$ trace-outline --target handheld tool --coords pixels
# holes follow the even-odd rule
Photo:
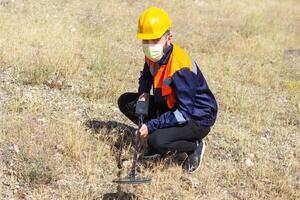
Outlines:
[[[138,130],[135,135],[134,148],[134,154],[131,169],[129,175],[125,177],[119,178],[112,181],[119,184],[137,184],[150,183],[151,179],[147,177],[142,177],[137,175],[137,173],[138,151],[139,153],[141,146],[140,136],[140,132],[139,131],[142,125],[143,125],[144,117],[148,115],[148,113],[149,101],[137,101],[136,106],[135,113],[137,117],[138,115]]]

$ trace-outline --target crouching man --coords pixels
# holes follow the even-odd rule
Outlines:
[[[142,41],[142,48],[145,55],[145,63],[139,79],[139,84],[138,93],[125,93],[120,96],[118,100],[120,111],[132,121],[137,124],[139,119],[135,116],[135,106],[137,101],[149,101],[149,113],[145,120],[145,124],[139,129],[140,137],[148,141],[148,149],[144,156],[145,158],[168,152],[180,153],[181,152],[186,152],[188,157],[182,166],[190,173],[196,172],[200,167],[205,148],[205,143],[204,139],[210,131],[211,126],[215,123],[218,108],[217,103],[204,77],[195,61],[191,59],[187,53],[176,44],[172,42],[171,21],[167,13],[162,9],[154,7],[150,7],[139,16],[137,37]],[[153,88],[153,95],[150,95],[151,88]]]

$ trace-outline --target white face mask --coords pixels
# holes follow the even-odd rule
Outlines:
[[[142,44],[143,51],[146,57],[153,61],[154,62],[156,62],[160,60],[163,56],[163,45],[158,43],[159,44]]]

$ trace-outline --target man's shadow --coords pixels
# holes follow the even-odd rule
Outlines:
[[[122,157],[122,153],[123,149],[127,148],[133,144],[134,138],[134,133],[136,129],[136,128],[133,127],[116,121],[102,121],[95,119],[89,119],[91,120],[87,120],[84,124],[85,125],[87,129],[91,130],[93,134],[111,134],[115,132],[117,132],[117,139],[114,143],[111,149],[115,154],[116,156],[116,163],[119,170],[117,176],[119,179],[121,175],[121,171],[123,167],[122,163],[123,161]],[[117,188],[117,192],[113,193],[108,193],[104,194],[102,199],[105,200],[124,200],[137,199],[137,196],[132,193],[127,193],[123,191],[122,190],[120,185],[118,185]],[[106,132],[101,132],[104,128]]]
[[[111,134],[117,133],[117,139],[112,146],[111,150],[114,152],[115,157],[117,166],[119,170],[116,178],[120,178],[123,167],[123,163],[124,159],[122,159],[122,153],[123,149],[127,149],[134,145],[134,139],[136,128],[116,121],[103,121],[95,119],[90,119],[83,123],[87,129],[91,130],[93,134],[103,134],[109,136],[110,138]],[[174,154],[168,155],[170,154],[166,154],[159,158],[150,161],[139,160],[139,163],[144,166],[150,168],[159,164],[162,160],[166,160],[166,167],[175,161],[176,163],[182,162],[186,159],[186,155],[178,155],[174,160]],[[137,199],[137,196],[132,193],[127,193],[122,191],[120,185],[117,185],[117,193],[107,193],[103,195],[103,200],[118,199]],[[104,132],[102,131],[104,128]]]
[[[95,119],[89,119],[91,120],[87,120],[84,124],[87,128],[87,129],[91,130],[93,134],[103,134],[109,137],[110,137],[114,135],[118,138],[117,139],[111,147],[111,149],[114,153],[116,156],[117,167],[120,169],[122,168],[122,157],[121,159],[123,149],[127,149],[128,147],[133,146],[134,138],[134,133],[136,129],[136,128],[133,127],[126,124],[115,121],[102,121]],[[101,132],[104,128],[105,132]]]
[[[126,124],[115,121],[102,121],[95,119],[90,119],[84,123],[87,128],[93,131],[94,134],[100,134],[101,130],[105,129],[106,130],[103,134],[108,135],[117,132],[117,139],[112,147],[113,151],[116,156],[116,161],[118,169],[122,169],[122,163],[125,159],[122,159],[122,153],[123,149],[127,149],[134,145],[135,134],[136,128],[133,127]],[[164,160],[167,167],[173,163],[182,164],[187,157],[187,153],[172,153],[168,152],[157,159],[148,160],[139,159],[140,164],[145,166],[150,167],[154,166]],[[141,150],[142,150],[148,145],[144,143]]]
[[[121,191],[121,192],[112,193],[108,193],[104,194],[102,199],[105,200],[127,200],[138,199],[138,197],[132,193],[126,193]]]

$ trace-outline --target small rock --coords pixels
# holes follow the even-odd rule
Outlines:
[[[300,49],[287,49],[289,50],[285,50],[284,53],[285,55],[292,56],[297,57],[295,56],[300,56]]]
[[[113,111],[117,111],[118,113],[119,109],[119,108],[115,106],[111,106],[111,108]]]
[[[25,199],[26,197],[26,193],[22,190],[18,190],[16,193],[17,197],[21,199]]]
[[[1,183],[5,186],[10,186],[10,183],[6,180],[5,180]]]
[[[205,7],[209,5],[208,3],[202,0],[195,0],[195,3],[200,7]]]
[[[248,153],[247,155],[251,158],[253,159],[255,156],[253,153]]]
[[[23,90],[25,91],[21,91],[23,92],[23,96],[29,99],[32,99],[33,97],[32,91],[30,90]]]
[[[218,141],[214,140],[210,143],[212,143],[213,148],[218,148],[220,146]]]
[[[55,148],[59,151],[57,152],[64,153],[65,151],[65,147],[61,144],[56,145]]]
[[[254,164],[251,160],[252,159],[246,158],[245,160],[245,164],[247,167],[251,167],[255,165]]]
[[[268,142],[268,139],[265,137],[261,137],[260,139],[264,142]]]
[[[45,117],[41,117],[43,118],[37,118],[37,122],[40,122],[38,123],[43,124],[47,121]]]
[[[192,188],[198,188],[200,185],[199,181],[197,179],[190,177],[182,177],[184,176],[180,177],[180,181],[182,181],[182,182],[185,186],[183,187],[189,187],[185,189]]]
[[[295,181],[300,183],[300,172],[298,172],[295,176]]]
[[[46,81],[44,84],[51,88],[62,89],[64,85],[65,81],[65,79],[61,77],[56,77],[52,78]]]
[[[126,160],[122,162],[122,166],[125,168],[129,168],[131,166],[132,162],[130,160]]]
[[[13,173],[14,172],[10,169],[7,169],[3,170],[3,173],[6,175],[12,175]]]
[[[13,146],[15,153],[19,155],[20,154],[20,150],[18,146],[15,144]]]
[[[9,4],[10,1],[8,0],[0,0],[0,5],[4,6]]]
[[[85,76],[90,76],[91,75],[91,71],[86,68],[82,68],[80,72],[81,72],[81,75],[87,77]]]
[[[57,186],[61,187],[65,187],[68,186],[69,183],[67,183],[69,182],[63,179],[60,180],[56,181]]]

